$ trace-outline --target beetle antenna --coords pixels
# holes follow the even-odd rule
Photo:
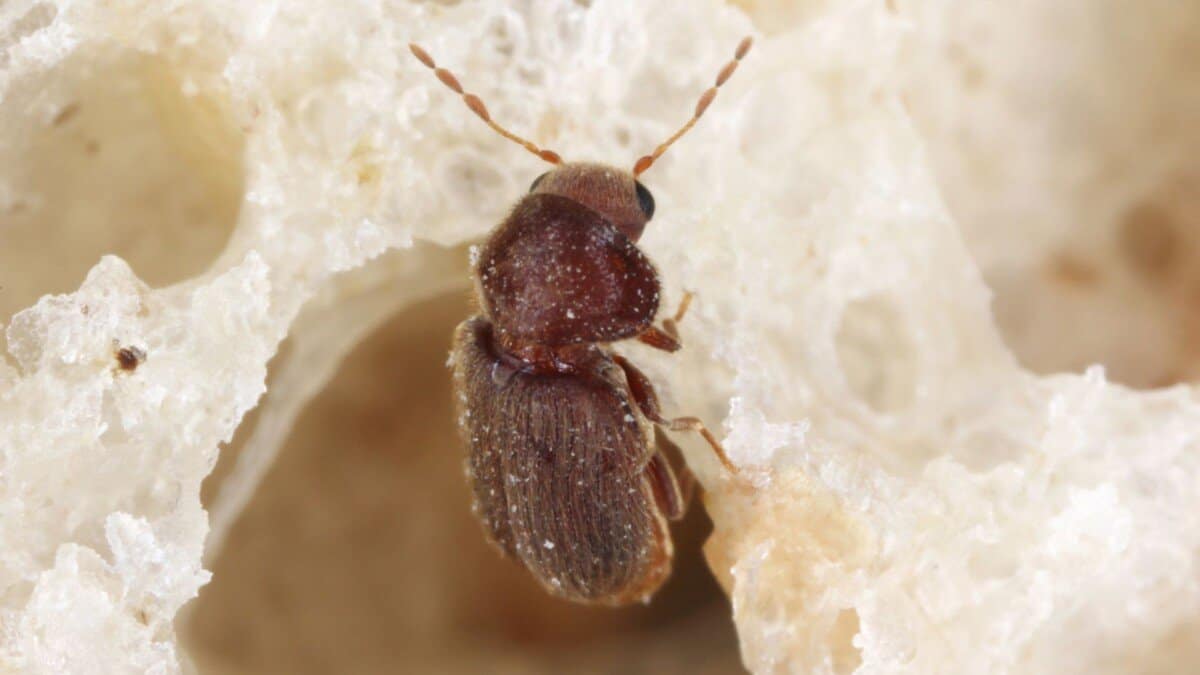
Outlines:
[[[690,130],[697,122],[715,98],[718,90],[734,73],[739,63],[747,54],[753,43],[752,37],[747,36],[739,44],[735,52],[734,59],[728,62],[720,71],[715,81],[715,85],[704,92],[698,101],[691,119],[664,142],[655,149],[652,154],[641,157],[635,164],[633,172],[636,177],[651,167],[656,160],[676,141]]]
[[[552,151],[540,148],[532,142],[513,133],[493,121],[486,107],[480,98],[474,94],[465,92],[458,80],[452,72],[444,68],[438,67],[432,57],[421,47],[414,43],[410,43],[409,47],[414,56],[423,64],[432,70],[438,79],[449,88],[461,96],[468,108],[500,135],[520,145],[543,160],[552,164],[559,164],[563,161],[558,154]]]

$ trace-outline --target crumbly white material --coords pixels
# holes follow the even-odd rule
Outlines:
[[[1127,383],[1160,384],[1177,364],[1162,327],[1171,311],[1118,272],[1086,302],[1048,281],[1045,261],[1069,243],[1107,271],[1120,265],[1104,256],[1124,213],[1195,168],[1199,10],[1183,2],[865,0],[718,2],[311,2],[7,0],[0,8],[0,300],[9,354],[0,363],[0,671],[23,673],[174,673],[185,667],[172,619],[205,583],[204,545],[212,554],[298,412],[357,339],[399,307],[466,283],[466,251],[441,248],[473,241],[493,225],[545,165],[492,133],[408,54],[415,39],[486,101],[496,119],[566,157],[630,165],[681,123],[743,34],[757,35],[757,45],[696,128],[643,177],[659,204],[641,245],[662,270],[669,302],[689,288],[698,295],[675,356],[628,348],[663,387],[667,406],[718,425],[742,476],[727,481],[701,443],[686,446],[717,528],[706,552],[730,594],[746,666],[755,673],[1181,673],[1200,666],[1200,399],[1191,385],[1140,392],[1109,382],[1100,366],[1078,375],[1034,375],[1014,355],[1042,370],[1105,358]],[[241,463],[207,516],[198,489],[245,413],[263,397],[266,366],[287,334],[293,337]],[[118,369],[114,349],[134,345],[148,356],[132,373]],[[188,224],[224,220],[229,240],[207,241]],[[57,267],[81,256],[91,269],[83,280]],[[999,293],[1000,332],[985,277]]]

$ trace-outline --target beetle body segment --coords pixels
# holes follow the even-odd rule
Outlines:
[[[582,345],[573,355],[574,373],[534,372],[496,346],[493,324],[484,317],[472,317],[459,326],[454,337],[453,359],[459,426],[470,451],[467,468],[474,495],[474,507],[492,541],[511,557],[521,560],[550,593],[578,602],[617,605],[648,599],[669,575],[672,549],[667,522],[656,496],[653,428],[634,403],[624,373],[602,346]]]
[[[656,270],[634,242],[599,212],[559,194],[539,193],[524,196],[507,219],[494,231],[483,248],[476,267],[484,310],[500,330],[505,341],[526,341],[552,347],[576,343],[609,342],[636,336],[649,328],[659,307],[659,282]]]

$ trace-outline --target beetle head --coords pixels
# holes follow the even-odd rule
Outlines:
[[[654,212],[654,199],[650,192],[628,171],[605,165],[590,163],[566,163],[538,177],[529,188],[531,193],[554,194],[570,199],[599,213],[633,241],[637,241]]]

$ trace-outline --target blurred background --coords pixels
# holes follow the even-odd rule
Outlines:
[[[521,568],[492,551],[473,516],[452,420],[446,359],[452,327],[468,314],[465,250],[452,250],[463,287],[443,289],[379,323],[307,405],[210,566],[214,579],[187,608],[180,636],[201,673],[395,672],[500,673],[741,673],[729,607],[700,556],[709,523],[696,503],[676,531],[676,573],[650,606],[616,610],[583,608],[548,597]],[[995,320],[1017,360],[1033,372],[1077,371],[1098,362],[1114,381],[1148,390],[1200,377],[1200,19],[1200,4],[1170,0],[1032,0],[986,3],[880,0],[904,27],[893,71],[878,74],[884,96],[897,87],[951,214],[993,294]],[[44,77],[15,84],[2,103],[0,197],[0,324],[44,294],[71,291],[103,253],[119,254],[150,285],[161,288],[204,273],[227,245],[244,199],[244,134],[219,98],[189,94],[183,66],[130,49],[75,54]],[[839,3],[740,0],[769,49],[770,39],[805,40],[804,25]],[[250,414],[204,487],[210,505],[260,422],[261,409]],[[281,393],[279,377],[309,365],[291,337],[273,361],[266,407]],[[48,23],[53,12],[38,8],[20,20],[21,32]],[[197,72],[221,67],[190,53],[178,59]],[[386,255],[360,277],[403,267]],[[479,176],[457,176],[468,195]]]

